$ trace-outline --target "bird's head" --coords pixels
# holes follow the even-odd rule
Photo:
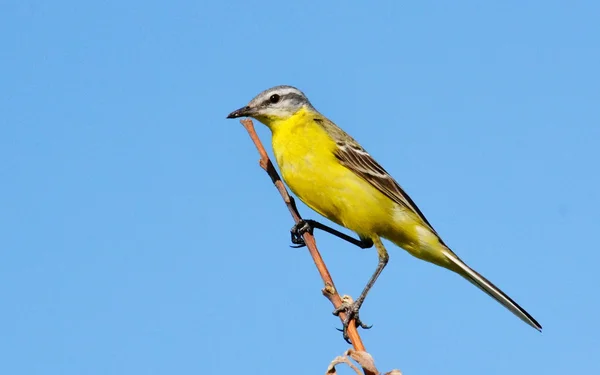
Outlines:
[[[301,91],[294,87],[290,86],[276,86],[260,93],[250,101],[248,105],[230,113],[226,118],[252,117],[270,127],[277,122],[287,120],[303,108],[308,109],[313,109],[313,108],[306,96]]]

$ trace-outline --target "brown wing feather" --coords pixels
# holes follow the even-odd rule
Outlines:
[[[323,117],[315,117],[313,120],[324,128],[331,137],[336,141],[337,148],[335,155],[342,165],[346,167],[357,175],[365,180],[381,192],[398,204],[412,211],[428,226],[431,231],[437,235],[437,233],[414,202],[395,180],[349,135],[331,121]]]
[[[340,162],[349,169],[368,182],[388,197],[398,204],[407,208],[414,212],[423,222],[427,224],[432,231],[437,234],[426,218],[417,206],[401,187],[380,164],[375,161],[362,147],[355,143],[341,142],[337,142],[338,148],[335,155]]]

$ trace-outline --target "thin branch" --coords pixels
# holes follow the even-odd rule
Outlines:
[[[269,158],[267,153],[258,136],[255,131],[253,123],[250,119],[244,119],[240,121],[249,134],[257,149],[260,155],[259,164],[268,174],[282,197],[295,222],[297,223],[302,219],[296,207],[294,199],[289,195],[285,186]],[[308,232],[303,234],[304,241],[325,285],[322,291],[336,309],[340,307],[342,303],[342,299],[338,293],[330,274],[316,246],[315,238]],[[366,351],[361,339],[356,328],[355,321],[351,319],[348,329],[348,334],[353,346],[356,351]],[[375,375],[375,373],[363,368],[365,375]],[[340,313],[339,317],[343,323],[346,313]]]

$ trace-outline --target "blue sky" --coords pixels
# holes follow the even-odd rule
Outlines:
[[[270,85],[291,84],[303,90],[318,109],[349,132],[403,185],[448,244],[473,267],[493,281],[529,311],[544,327],[544,334],[537,333],[457,275],[417,260],[390,244],[390,263],[364,304],[362,318],[375,327],[361,334],[381,371],[397,367],[407,374],[551,374],[600,372],[599,275],[600,163],[600,34],[597,21],[600,5],[593,1],[411,2],[385,1],[356,5],[343,1],[289,3],[272,1],[251,2],[153,1],[56,2],[4,0],[0,8],[0,373],[18,375],[223,373],[243,369],[249,374],[322,373],[331,359],[346,350],[329,302],[320,295],[321,282],[306,250],[288,248],[291,219],[271,183],[257,165],[258,154],[240,124],[224,117]],[[340,291],[357,296],[377,263],[375,251],[358,249],[318,232],[318,244]],[[259,126],[259,135],[268,147],[269,131]],[[304,217],[318,217],[301,206]]]

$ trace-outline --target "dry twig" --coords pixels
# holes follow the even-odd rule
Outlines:
[[[288,194],[287,190],[280,177],[269,158],[266,151],[254,129],[253,122],[249,119],[244,119],[240,121],[249,134],[257,149],[260,155],[259,164],[268,174],[282,197],[295,222],[297,223],[302,219],[297,209],[293,198]],[[320,274],[325,286],[322,290],[323,293],[333,305],[335,309],[339,308],[342,304],[342,300],[336,289],[330,274],[318,250],[313,236],[309,233],[304,233],[303,238],[307,248]],[[361,352],[365,352],[365,348],[356,328],[355,321],[351,319],[348,329],[348,335],[355,350]],[[363,367],[364,375],[375,375],[378,373]],[[346,313],[340,313],[339,317],[343,323]]]
[[[365,372],[368,371],[375,374],[380,374],[378,370],[376,369],[373,358],[366,352],[360,352],[350,349],[348,349],[343,355],[335,358],[334,359],[327,368],[326,375],[337,375],[336,365],[345,364],[349,366],[357,375],[361,375],[357,367],[352,363],[351,359],[353,360],[361,366]],[[401,371],[395,369],[384,374],[385,375],[402,375]]]

